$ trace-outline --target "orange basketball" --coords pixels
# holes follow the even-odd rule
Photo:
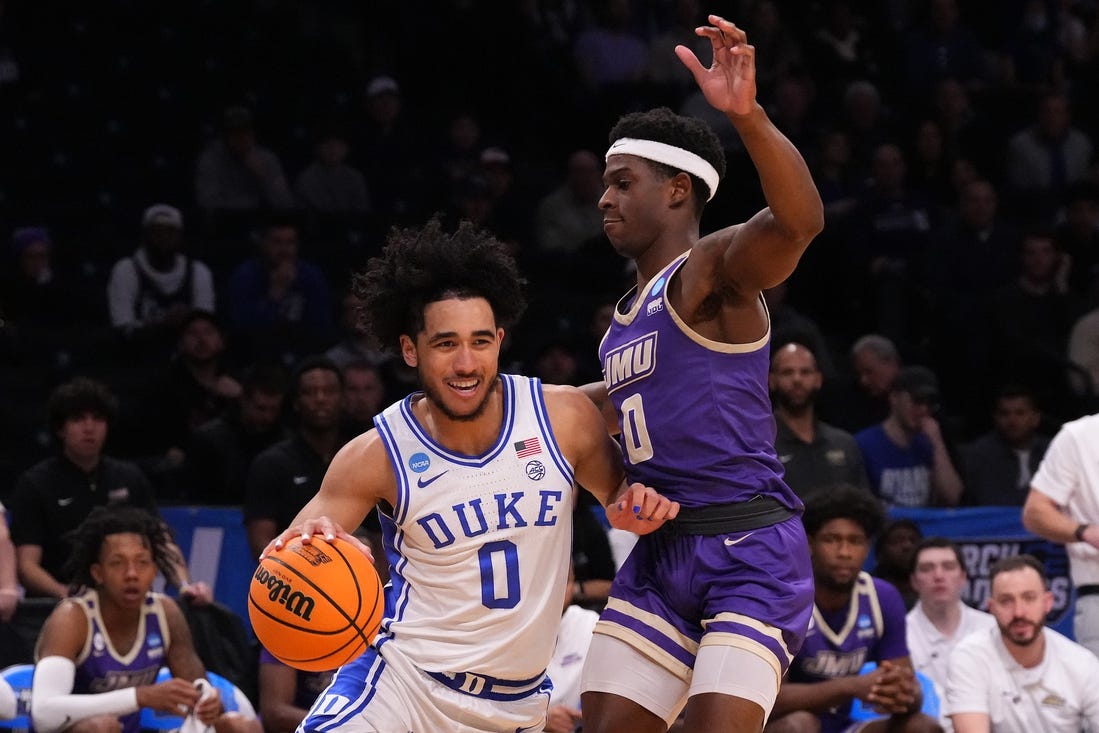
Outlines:
[[[248,599],[249,616],[256,638],[276,658],[294,668],[307,671],[328,671],[356,658],[377,634],[384,611],[384,596],[379,576],[366,556],[347,541],[337,538],[329,542],[316,536],[307,544],[296,538],[260,561],[250,583]]]

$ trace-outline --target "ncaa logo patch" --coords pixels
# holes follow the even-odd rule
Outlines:
[[[665,278],[661,276],[654,282],[650,292],[651,295],[655,295],[659,294],[662,290],[664,286],[665,282]]]
[[[526,463],[525,470],[527,477],[535,481],[538,481],[544,478],[546,474],[546,469],[543,463],[537,460],[533,460]]]
[[[408,464],[409,468],[414,472],[421,473],[427,470],[430,466],[430,458],[425,452],[418,452],[409,457]]]

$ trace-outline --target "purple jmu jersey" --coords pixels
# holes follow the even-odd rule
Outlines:
[[[802,503],[783,480],[783,470],[773,446],[776,432],[768,388],[770,330],[754,344],[727,344],[709,340],[692,331],[673,310],[665,296],[666,286],[688,257],[686,253],[668,265],[640,291],[632,291],[623,298],[599,350],[607,390],[619,416],[620,438],[628,479],[658,489],[663,495],[688,507],[747,501],[758,495],[770,496],[791,509],[801,509]]]
[[[91,590],[73,599],[84,611],[88,619],[88,632],[84,646],[77,658],[73,692],[77,694],[98,693],[137,686],[155,684],[160,667],[165,665],[170,640],[160,594],[150,592],[145,598],[135,643],[131,649],[122,651],[116,650],[107,633],[100,613],[98,592]],[[135,712],[121,717],[123,733],[139,733],[140,713]]]
[[[834,613],[823,614],[814,604],[812,621],[802,647],[790,667],[789,681],[799,683],[811,683],[859,674],[864,664],[908,656],[905,623],[906,610],[900,594],[890,583],[861,572],[856,582],[849,606]],[[850,725],[851,702],[820,714],[822,733],[837,733]]]

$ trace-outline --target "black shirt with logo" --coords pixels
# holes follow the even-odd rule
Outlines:
[[[63,456],[56,456],[44,460],[25,471],[17,481],[9,507],[11,537],[15,545],[39,545],[42,549],[41,566],[60,582],[67,583],[70,579],[62,570],[72,547],[64,536],[79,525],[95,507],[107,505],[128,505],[144,508],[157,514],[153,490],[145,474],[135,464],[104,456],[95,470],[88,473]]]

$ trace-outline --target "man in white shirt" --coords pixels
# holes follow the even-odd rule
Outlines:
[[[1031,483],[1031,487],[1023,508],[1022,519],[1026,529],[1050,541],[1065,544],[1070,563],[1071,576],[1077,595],[1073,635],[1078,642],[1099,656],[1099,413],[1065,423],[1054,437]]]
[[[1000,559],[990,570],[991,589],[988,606],[999,628],[970,634],[956,646],[950,657],[947,687],[947,705],[956,733],[1077,733],[1084,728],[1099,731],[1099,658],[1082,646],[1043,625],[1054,601],[1043,566],[1031,555],[1019,555]]]
[[[922,540],[915,550],[910,582],[919,599],[906,618],[906,633],[910,656],[916,671],[933,681],[940,698],[944,698],[947,680],[947,663],[951,651],[961,639],[974,632],[996,628],[995,617],[964,604],[961,597],[967,576],[961,551],[952,541],[944,537],[929,537]],[[949,727],[949,720],[943,720],[944,727]]]
[[[142,342],[159,341],[152,347],[161,351],[174,346],[178,328],[191,310],[215,311],[215,290],[212,273],[206,264],[186,255],[182,213],[175,207],[165,204],[156,204],[143,211],[140,245],[133,254],[119,259],[113,264],[107,287],[107,293],[111,325],[133,338],[140,338]]]

